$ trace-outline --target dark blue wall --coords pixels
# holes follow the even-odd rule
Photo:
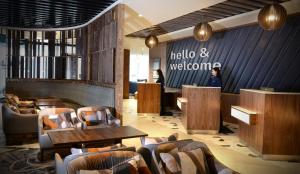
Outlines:
[[[180,52],[187,49],[196,51],[197,56],[200,52],[201,48],[206,47],[210,53],[209,58],[201,58],[198,56],[195,58],[186,60],[187,63],[192,62],[220,62],[222,65],[221,71],[224,91],[238,93],[240,88],[250,88],[271,87],[278,91],[300,91],[300,16],[290,17],[284,26],[280,30],[274,31],[265,31],[257,25],[248,26],[221,32],[214,33],[212,38],[206,42],[199,42],[192,38],[167,43],[167,65],[166,86],[179,88],[184,84],[191,84],[196,83],[205,87],[211,74],[210,71],[190,71],[186,70],[180,71],[175,71],[170,69],[170,64],[183,62],[183,60],[171,60],[171,51],[176,52]]]

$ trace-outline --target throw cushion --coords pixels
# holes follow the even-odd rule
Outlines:
[[[32,101],[19,101],[18,106],[21,107],[25,107],[30,108],[34,107],[34,102]]]
[[[82,116],[83,122],[84,120],[87,126],[91,126],[99,124],[99,120],[98,118],[97,111],[84,111],[82,112]]]
[[[167,174],[180,173],[199,174],[197,173],[210,173],[206,160],[205,155],[201,148],[199,148],[194,150],[186,152],[178,152],[177,154],[165,153],[160,153],[160,156],[162,160],[165,167],[165,170]]]
[[[43,116],[42,119],[43,117],[44,130],[55,129],[57,129],[59,127],[57,123],[56,124],[56,120],[58,116],[56,115],[52,115],[50,116]]]
[[[174,143],[165,143],[167,144],[162,144],[158,145],[158,146],[154,151],[153,149],[152,154],[153,160],[156,166],[158,167],[159,173],[165,173],[164,170],[163,164],[161,159],[160,156],[161,153],[169,153],[174,154],[178,153],[178,149]]]
[[[142,146],[145,146],[149,144],[158,144],[164,142],[172,141],[176,141],[178,138],[178,133],[175,133],[173,134],[168,137],[141,137],[141,142]]]
[[[141,156],[142,155],[135,155],[135,156],[117,165],[112,167],[113,171],[113,173],[122,174],[151,174],[151,172],[147,166],[144,160]]]
[[[215,157],[213,155],[204,143],[199,142],[195,141],[191,142],[180,148],[179,147],[179,151],[190,151],[196,149],[201,148],[202,150],[205,154],[207,163],[209,167],[211,173],[218,173],[215,165]]]

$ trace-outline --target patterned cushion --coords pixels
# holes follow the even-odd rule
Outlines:
[[[108,125],[116,127],[119,127],[121,123],[120,120],[114,117],[109,109],[110,108],[105,108],[105,112],[107,119],[107,121]]]
[[[195,142],[191,142],[187,144],[186,145],[179,148],[179,151],[190,151],[196,149],[201,148],[205,154],[207,163],[210,169],[210,172],[213,173],[218,173],[215,165],[215,158],[204,143],[199,143],[201,142],[193,141]]]
[[[135,156],[117,165],[112,167],[113,173],[122,174],[151,174],[151,171],[150,171],[142,157],[139,155],[135,155]]]
[[[153,161],[158,168],[158,169],[160,173],[164,173],[164,169],[162,161],[160,157],[160,154],[163,153],[170,153],[174,154],[178,153],[178,149],[174,143],[167,143],[165,144],[160,144],[156,149],[152,151]]]
[[[77,117],[75,112],[63,112],[65,113],[51,115],[47,116],[43,116],[44,131],[45,130],[50,129],[54,129],[58,128],[61,129],[77,127],[79,128],[81,127],[81,123]]]
[[[89,126],[95,125],[99,124],[99,120],[97,114],[97,112],[95,111],[84,111],[82,112],[82,116],[83,122],[84,120],[88,127]]]
[[[199,148],[194,150],[185,152],[179,152],[175,154],[173,153],[160,153],[160,156],[164,164],[166,173],[169,174],[178,173],[182,173],[195,174],[202,173],[200,174],[210,173],[206,160],[204,152],[203,153],[202,148]]]
[[[141,137],[141,142],[142,146],[145,146],[151,144],[158,144],[164,142],[172,141],[176,141],[178,138],[178,133],[175,133],[173,134],[168,137]]]

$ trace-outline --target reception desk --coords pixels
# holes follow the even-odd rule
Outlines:
[[[219,130],[220,122],[220,104],[221,88],[215,87],[201,87],[186,85],[182,85],[182,97],[177,99],[177,103],[178,107],[182,110],[182,121],[183,125],[187,131],[187,133],[200,133],[217,134]]]
[[[240,89],[240,106],[232,106],[231,113],[233,117],[239,119],[239,135],[240,141],[244,143],[261,155],[263,159],[280,160],[287,160],[300,159],[300,139],[298,138],[300,135],[300,93],[293,93],[271,92],[256,90],[252,90]]]
[[[137,88],[138,88],[137,105],[137,112],[140,113],[160,113],[160,84],[158,83],[138,83]]]

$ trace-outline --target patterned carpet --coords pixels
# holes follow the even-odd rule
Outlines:
[[[54,161],[44,162],[46,163],[40,163],[37,159],[37,155],[40,149],[28,148],[6,147],[0,147],[0,173],[3,174],[14,174],[12,173],[21,174],[25,173],[28,174],[54,174],[55,172],[55,165]]]

